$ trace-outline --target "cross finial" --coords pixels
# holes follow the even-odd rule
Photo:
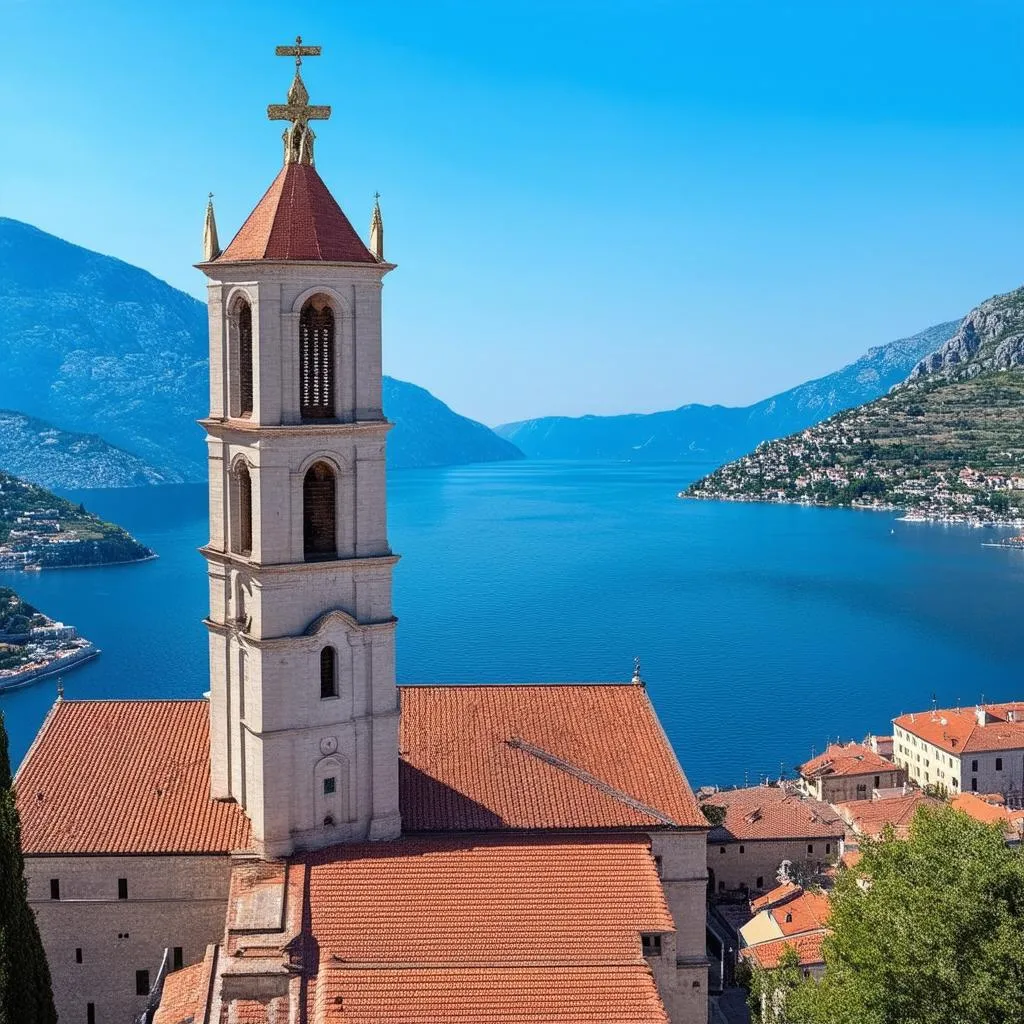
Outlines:
[[[285,163],[296,163],[313,164],[313,143],[316,136],[309,125],[309,121],[318,119],[325,120],[331,116],[330,106],[314,106],[309,104],[309,96],[300,74],[302,57],[321,55],[321,46],[306,46],[302,44],[301,36],[297,36],[295,46],[277,46],[274,53],[279,56],[294,56],[296,64],[295,74],[287,95],[287,102],[283,104],[272,104],[268,106],[268,118],[272,120],[284,120],[292,122],[283,134]]]
[[[58,677],[57,684],[57,699],[61,702],[64,698],[64,688],[63,681],[62,677]]]

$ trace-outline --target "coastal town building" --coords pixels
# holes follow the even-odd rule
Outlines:
[[[708,825],[658,721],[639,674],[622,684],[396,685],[391,587],[395,561],[387,539],[384,446],[389,425],[381,408],[381,284],[387,272],[381,211],[374,206],[370,248],[363,243],[315,170],[312,120],[327,118],[330,108],[311,105],[298,65],[320,50],[297,42],[278,51],[297,60],[286,103],[269,107],[270,118],[285,120],[283,169],[223,253],[209,206],[201,268],[209,281],[211,412],[205,420],[210,472],[210,540],[204,548],[210,595],[208,700],[56,701],[15,779],[30,896],[48,953],[61,1023],[121,1024],[146,1011],[160,1024],[266,1021],[352,1022],[593,1020],[704,1024],[708,1009],[705,910]],[[814,836],[823,861],[832,851]]]
[[[894,719],[894,762],[906,769],[909,780],[922,787],[930,787],[953,796],[960,792],[1000,794],[1011,808],[1024,807],[1024,703],[1001,703],[906,714]]]
[[[910,824],[920,807],[942,807],[942,801],[928,796],[919,790],[911,789],[904,793],[895,792],[881,797],[847,802],[836,805],[836,810],[844,822],[848,824],[855,837],[878,838],[890,827],[897,838],[906,838]],[[854,838],[849,845],[857,847]]]
[[[800,766],[799,771],[803,791],[819,800],[831,804],[852,800],[869,798],[872,792],[882,789],[892,789],[902,786],[905,781],[905,771],[867,745],[856,743],[833,743],[821,754]]]
[[[763,970],[772,970],[778,967],[786,949],[795,952],[803,977],[819,977],[825,972],[821,945],[828,934],[827,924],[830,911],[829,898],[825,892],[805,889],[798,884],[786,883],[775,888],[761,898],[750,901],[752,917],[739,931],[742,947],[739,952],[740,958]]]
[[[1010,810],[1001,796],[997,794],[982,795],[971,793],[962,793],[950,800],[950,805],[978,821],[987,824],[999,824],[1003,827],[1007,843],[1016,846],[1024,843],[1024,810]]]
[[[795,786],[760,786],[718,791],[703,795],[703,804],[722,809],[722,821],[711,829],[707,837],[708,888],[715,895],[770,890],[776,886],[780,868],[784,862],[806,867],[815,872],[823,870],[837,861],[846,827],[828,804],[802,794]]]

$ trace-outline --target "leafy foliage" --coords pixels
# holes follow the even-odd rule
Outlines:
[[[1024,1021],[1024,861],[1019,850],[1006,847],[1001,827],[983,825],[948,807],[937,810],[920,809],[906,841],[896,839],[891,832],[880,841],[864,843],[864,857],[855,871],[842,872],[833,895],[831,923],[834,932],[824,945],[826,971],[822,981],[802,983],[787,999],[786,1020],[792,1024],[1011,1024]]]

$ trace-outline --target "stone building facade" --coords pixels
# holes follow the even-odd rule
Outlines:
[[[866,744],[852,743],[847,744],[835,743],[829,745],[826,751],[800,766],[801,787],[806,794],[826,803],[833,804],[854,800],[869,799],[875,791],[902,788],[907,778],[904,770]]]

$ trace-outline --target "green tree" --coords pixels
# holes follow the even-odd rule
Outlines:
[[[824,944],[825,973],[820,983],[803,983],[787,1002],[790,1024],[1017,1024],[1024,1021],[1024,864],[1020,851],[1006,847],[1001,827],[984,825],[949,807],[919,810],[906,840],[896,840],[891,831],[879,841],[863,843],[864,856],[856,871],[843,871],[834,890],[830,923],[834,933]]]
[[[57,1018],[52,995],[50,974],[35,917],[28,903],[20,841],[20,824],[15,802],[8,748],[8,740],[2,713],[0,713],[0,1024],[56,1024]]]
[[[754,1024],[784,1024],[788,1019],[788,1003],[793,993],[802,986],[799,956],[793,947],[786,945],[775,968],[768,971],[756,965],[750,971],[748,1002]]]

